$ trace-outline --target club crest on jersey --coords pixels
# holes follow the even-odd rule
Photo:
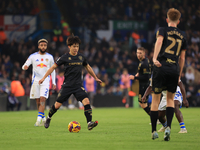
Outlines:
[[[34,94],[32,94],[32,96],[33,98]]]
[[[82,60],[82,56],[78,56],[79,59]]]
[[[44,59],[47,61],[48,63],[48,59]]]
[[[68,60],[71,60],[71,57],[68,57]]]

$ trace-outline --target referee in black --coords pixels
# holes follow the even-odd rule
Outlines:
[[[60,107],[64,101],[68,100],[68,99],[72,93],[75,96],[77,100],[82,102],[84,106],[84,113],[87,120],[88,126],[88,130],[92,129],[98,125],[98,121],[93,122],[92,119],[92,109],[90,105],[90,101],[89,101],[87,92],[85,90],[82,85],[81,74],[82,76],[82,68],[85,67],[87,71],[98,83],[102,83],[103,82],[99,79],[98,79],[90,65],[88,63],[86,59],[82,54],[78,53],[79,47],[81,41],[78,36],[76,36],[72,35],[67,38],[67,44],[70,51],[61,56],[52,67],[48,70],[44,76],[39,82],[40,85],[48,75],[49,76],[53,70],[59,66],[64,65],[65,67],[65,71],[64,76],[65,78],[61,89],[58,94],[55,104],[52,106],[50,110],[46,121],[44,125],[46,129],[47,128],[48,128],[50,124],[51,118],[53,115]]]
[[[138,58],[140,62],[138,68],[137,74],[135,76],[131,75],[130,74],[130,79],[134,80],[135,79],[139,80],[139,93],[138,100],[140,105],[145,111],[149,116],[150,114],[150,108],[147,103],[147,98],[145,102],[142,102],[141,98],[142,98],[146,90],[149,85],[149,82],[151,74],[151,65],[148,59],[148,58],[145,57],[145,49],[143,47],[139,47],[137,50],[137,58]]]

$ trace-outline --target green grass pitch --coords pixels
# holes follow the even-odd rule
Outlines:
[[[47,130],[43,127],[35,127],[34,125],[37,115],[37,111],[0,112],[0,150],[34,150],[38,149],[45,150],[63,150],[61,149],[86,150],[92,149],[99,150],[127,150],[131,149],[147,150],[155,149],[162,150],[175,150],[179,149],[183,150],[195,150],[200,149],[200,113],[199,108],[182,108],[181,110],[183,114],[188,134],[180,134],[178,133],[180,129],[179,124],[175,116],[174,116],[172,125],[171,138],[170,142],[163,141],[164,133],[159,133],[159,138],[155,140],[151,140],[151,132],[150,119],[144,111],[140,108],[101,108],[93,109],[93,120],[98,120],[99,122],[98,126],[92,130],[88,132],[86,121],[83,110],[60,110],[53,116],[50,127]],[[81,131],[78,133],[70,133],[68,130],[68,123],[74,120],[80,122],[81,126]],[[158,130],[162,125],[157,125]],[[46,115],[47,111],[45,111]]]

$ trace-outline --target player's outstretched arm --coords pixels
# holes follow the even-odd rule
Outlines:
[[[94,78],[97,82],[101,84],[103,82],[99,79],[98,79],[93,70],[89,64],[88,63],[85,67],[88,73],[93,77],[94,77]]]
[[[27,70],[32,63],[31,58],[32,60],[32,56],[29,56],[29,57],[26,61],[22,67],[23,70]]]
[[[189,106],[189,104],[186,98],[186,93],[185,88],[181,80],[178,84],[178,85],[180,88],[183,98],[183,103],[186,108],[190,107]]]
[[[146,90],[141,100],[143,102],[145,102],[146,98],[152,91],[152,87],[150,85]]]
[[[50,67],[44,76],[39,82],[39,84],[42,84],[46,77],[50,75],[54,70],[56,67],[57,69],[57,65],[55,64],[53,64],[51,68]]]

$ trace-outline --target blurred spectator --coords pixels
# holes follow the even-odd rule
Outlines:
[[[196,32],[195,32],[192,37],[191,40],[192,43],[199,44],[200,42],[200,38],[198,37]]]
[[[131,81],[129,77],[128,71],[129,70],[125,69],[124,68],[123,73],[121,76],[120,86],[123,92],[122,93],[122,94],[123,97],[122,102],[127,104],[124,106],[127,108],[129,108],[130,101],[129,94],[128,94],[131,83]]]
[[[4,44],[7,38],[7,37],[2,27],[0,27],[0,54],[2,52],[4,48]],[[5,50],[4,49],[4,51],[5,51]]]
[[[11,94],[8,94],[7,101],[7,111],[12,110],[13,111],[15,107],[17,107],[17,111],[19,111],[22,103],[18,101],[18,100],[13,93],[9,93]]]
[[[5,42],[7,38],[7,37],[2,27],[0,29],[0,45],[3,45]]]
[[[197,106],[196,97],[195,93],[195,89],[194,86],[190,85],[188,88],[187,93],[186,91],[186,96],[190,106]]]
[[[20,81],[15,79],[15,77],[12,77],[11,88],[11,93],[14,94],[15,97],[20,97],[25,95],[25,91]]]
[[[89,98],[91,106],[94,108],[93,102],[94,104],[94,98],[96,90],[96,82],[94,78],[88,73],[87,73],[85,77],[85,86],[84,86],[86,91],[87,91]]]
[[[126,15],[131,18],[133,17],[133,11],[132,4],[130,2],[126,8]]]
[[[120,32],[120,30],[117,30],[114,34],[114,36],[113,36],[116,41],[118,42],[122,40],[122,36]]]
[[[192,67],[188,67],[186,70],[185,76],[186,78],[186,82],[187,84],[192,85],[194,82],[195,78],[194,73],[194,69]]]
[[[54,36],[53,37],[53,41],[57,43],[57,46],[61,46],[60,45],[64,40],[62,34],[62,30],[58,27],[60,26],[55,26],[57,27],[53,30]]]
[[[139,44],[140,36],[141,35],[139,35],[137,30],[131,33],[133,34],[131,35],[134,40],[134,41],[137,46],[137,47],[141,47],[139,46],[140,42]]]
[[[40,11],[40,9],[39,9],[37,1],[33,1],[33,7],[30,13],[32,14],[30,15],[35,15],[39,13]]]
[[[56,88],[57,94],[59,92],[62,86],[64,79],[64,71],[60,70],[59,74],[56,76]]]

